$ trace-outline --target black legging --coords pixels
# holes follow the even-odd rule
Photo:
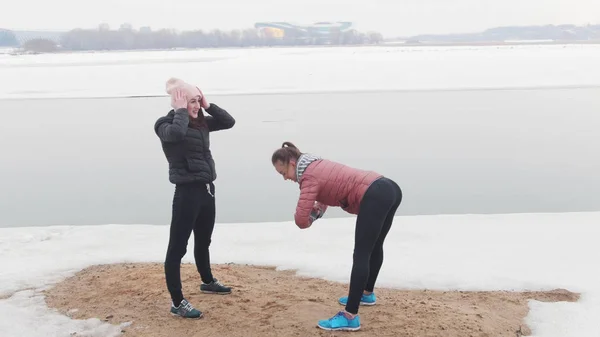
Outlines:
[[[194,256],[197,269],[204,283],[209,283],[213,281],[213,277],[210,265],[209,247],[215,222],[215,200],[214,195],[215,189],[214,184],[210,184],[210,194],[205,183],[189,183],[176,185],[173,200],[169,242],[164,266],[167,286],[174,305],[178,306],[183,298],[180,271],[181,261],[187,251],[188,240],[193,230],[194,234]]]
[[[345,308],[348,313],[357,314],[361,297],[364,291],[372,292],[374,288],[383,260],[383,245],[385,238],[391,227],[395,213],[402,200],[402,193],[400,188],[393,180],[383,177],[370,184],[361,202],[355,229],[355,243],[348,301]]]

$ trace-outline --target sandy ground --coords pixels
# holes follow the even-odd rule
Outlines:
[[[523,321],[528,312],[527,300],[532,299],[543,301],[577,301],[580,295],[563,290],[544,292],[449,292],[421,290],[376,289],[379,303],[371,307],[364,306],[360,308],[362,328],[357,332],[331,332],[316,328],[317,321],[332,316],[343,307],[337,303],[338,296],[346,295],[347,285],[318,279],[297,277],[294,271],[276,271],[275,268],[232,264],[213,266],[213,273],[221,282],[234,288],[231,295],[210,295],[199,292],[200,277],[192,264],[182,264],[182,279],[185,295],[190,302],[204,313],[204,318],[193,320],[174,317],[169,314],[170,301],[165,283],[162,264],[119,264],[89,267],[45,292],[48,306],[76,319],[99,318],[114,324],[133,322],[123,332],[123,336],[209,336],[213,337],[286,336],[426,336],[465,337],[469,336],[510,337],[530,335],[530,331]]]

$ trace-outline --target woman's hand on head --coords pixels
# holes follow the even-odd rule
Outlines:
[[[200,93],[201,97],[202,97],[200,103],[202,108],[205,109],[209,108],[210,106],[210,102],[209,104],[205,96],[200,88],[196,87]]]
[[[186,95],[184,91],[180,89],[176,89],[171,98],[172,98],[173,107],[176,109],[187,108],[188,103]]]

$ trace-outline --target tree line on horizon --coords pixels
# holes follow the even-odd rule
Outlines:
[[[123,24],[119,29],[113,30],[107,24],[102,24],[96,29],[74,29],[60,34],[58,38],[52,39],[45,37],[31,39],[25,42],[20,46],[24,51],[35,52],[76,51],[109,50],[128,50],[194,48],[251,47],[278,46],[325,45],[351,45],[376,44],[383,41],[383,36],[377,32],[371,32],[365,33],[354,30],[343,32],[333,32],[328,39],[311,38],[303,39],[292,37],[277,38],[254,28],[227,31],[216,29],[208,31],[199,30],[179,32],[175,30],[167,29],[153,30],[148,27],[142,27],[138,30],[133,29],[129,24]],[[12,32],[5,30],[0,30],[0,46],[17,46],[18,42]]]
[[[143,27],[135,31],[130,25],[124,24],[116,30],[111,30],[108,25],[103,24],[94,29],[74,29],[67,32],[15,32],[0,28],[0,47],[20,47],[21,51],[28,53],[64,51],[123,50],[235,47],[244,47],[316,45],[330,44],[335,45],[353,45],[376,44],[383,41],[383,36],[377,32],[363,33],[355,30],[334,33],[330,40],[304,39],[297,39],[290,35],[282,39],[254,28],[228,31],[218,30],[204,31],[200,30],[179,32],[167,29],[153,30],[148,27]],[[423,35],[390,39],[390,41],[399,40],[408,43],[434,43],[481,42],[515,40],[593,41],[600,42],[600,24],[591,24],[579,26],[567,24],[563,25],[509,26],[491,28],[479,33],[457,34]]]

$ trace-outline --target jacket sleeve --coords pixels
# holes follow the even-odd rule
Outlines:
[[[295,216],[294,216],[296,225],[300,228],[303,229],[310,227],[315,218],[311,217],[311,212],[315,203],[318,194],[319,188],[318,181],[310,176],[305,176],[302,183],[301,188],[300,194],[296,209]]]
[[[189,117],[187,109],[183,108],[175,111],[175,114],[171,123],[168,118],[162,117],[157,120],[155,124],[155,131],[158,136],[162,141],[167,142],[175,142],[183,140],[185,137],[188,129]]]
[[[221,130],[228,129],[232,128],[235,124],[235,119],[225,110],[213,103],[210,103],[210,107],[204,110],[211,116],[206,116],[206,121],[209,131],[216,131]]]

